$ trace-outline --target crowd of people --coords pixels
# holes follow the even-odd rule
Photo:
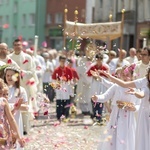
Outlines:
[[[1,96],[0,100],[1,104],[0,107],[2,115],[1,118],[1,124],[5,124],[4,126],[0,131],[3,134],[0,134],[0,145],[2,148],[11,147],[16,143],[16,149],[23,149],[24,141],[21,137],[29,133],[31,120],[36,118],[40,110],[38,103],[37,93],[45,94],[50,103],[56,102],[56,117],[59,123],[69,121],[71,107],[76,106],[84,116],[89,115],[93,121],[93,124],[102,125],[103,112],[111,114],[107,127],[107,133],[103,139],[107,139],[100,142],[99,150],[150,150],[150,143],[149,145],[150,122],[149,118],[150,112],[149,92],[150,72],[150,48],[146,47],[140,50],[136,50],[135,48],[130,48],[128,58],[126,50],[120,49],[117,52],[112,50],[105,51],[103,47],[96,47],[96,49],[87,48],[83,51],[64,50],[58,51],[54,49],[42,48],[36,51],[33,47],[27,48],[19,38],[13,41],[13,48],[11,52],[6,43],[0,43],[0,84],[1,86],[0,91]],[[14,131],[17,142],[11,143]],[[4,132],[3,128],[7,127],[7,132]],[[5,142],[1,143],[4,138]]]

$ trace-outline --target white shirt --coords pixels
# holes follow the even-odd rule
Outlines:
[[[46,69],[43,75],[43,83],[47,83],[52,81],[52,73],[54,70],[54,68],[52,62],[48,61],[46,62],[45,63],[45,67]]]
[[[147,75],[147,70],[146,70],[150,65],[150,63],[146,65],[141,62],[142,63],[137,64],[135,68],[134,75],[135,79],[137,79],[145,77],[146,73]]]
[[[118,67],[122,67],[126,65],[127,65],[127,66],[131,64],[126,60],[124,58],[121,63],[119,59],[120,58],[114,58],[114,60],[113,58],[109,64],[110,70],[111,75],[113,72],[114,74],[117,68]],[[120,66],[117,66],[118,65]]]
[[[127,60],[130,64],[135,63],[139,62],[138,61],[137,56],[131,57],[130,56],[124,59]]]

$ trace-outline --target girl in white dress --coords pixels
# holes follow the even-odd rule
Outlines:
[[[136,88],[141,90],[141,92],[131,91],[133,92],[131,93],[140,98],[142,98],[140,109],[138,115],[138,120],[136,132],[136,145],[135,150],[150,150],[150,66],[147,70],[147,77],[146,77],[136,80],[128,82],[124,82],[120,80],[115,78],[109,74],[105,72],[105,76],[106,74],[112,81],[125,88],[129,88],[128,87],[132,88]]]
[[[115,84],[109,88],[104,94],[100,95],[96,95],[92,96],[92,100],[95,102],[105,102],[111,99],[112,103],[112,110],[109,123],[108,124],[107,128],[107,132],[103,138],[103,141],[100,142],[98,150],[135,150],[135,138],[136,122],[134,113],[137,109],[139,106],[140,102],[134,95],[130,95],[125,92],[129,89],[125,88],[123,88],[119,86],[116,84]],[[126,81],[132,80],[133,70],[132,71],[128,71],[128,73],[126,73],[123,71],[121,75],[123,80]]]
[[[12,114],[8,104],[7,99],[6,99],[2,96],[4,96],[4,89],[5,85],[3,80],[1,78],[0,81],[0,150],[4,150],[14,148],[15,145],[14,145],[17,139],[17,141],[21,146],[22,147],[23,147],[25,143],[24,142],[24,141],[19,134],[17,125],[15,120]],[[12,136],[13,135],[15,136]]]
[[[8,102],[9,104],[15,119],[18,126],[20,135],[23,136],[23,125],[21,111],[22,110],[24,111],[28,109],[27,102],[28,102],[27,97],[27,95],[25,89],[22,87],[20,87],[20,80],[19,76],[20,71],[16,68],[12,67],[7,67],[4,72],[5,73],[4,76],[4,80],[5,82],[9,87]],[[16,149],[19,150],[21,150],[20,145],[18,144]]]

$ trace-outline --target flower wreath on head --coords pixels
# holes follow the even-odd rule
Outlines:
[[[7,66],[4,70],[4,72],[5,74],[7,70],[12,70],[17,72],[20,73],[22,71],[18,68],[13,66]]]
[[[0,71],[4,70],[7,66],[8,67],[10,66],[6,64],[7,65],[4,65],[0,66]]]
[[[136,66],[136,64],[130,64],[132,65],[128,66],[124,69],[124,73],[126,73],[126,74],[130,72],[133,72]]]
[[[6,67],[9,67],[9,65],[5,64],[7,65],[4,65],[0,66],[0,78],[3,78],[4,74],[4,71]]]

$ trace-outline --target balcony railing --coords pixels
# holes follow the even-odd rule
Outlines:
[[[135,11],[133,10],[131,11],[125,11],[124,16],[124,21],[130,23],[134,22],[135,18]],[[122,16],[122,12],[120,12],[116,14],[116,20],[119,21],[121,20]]]

